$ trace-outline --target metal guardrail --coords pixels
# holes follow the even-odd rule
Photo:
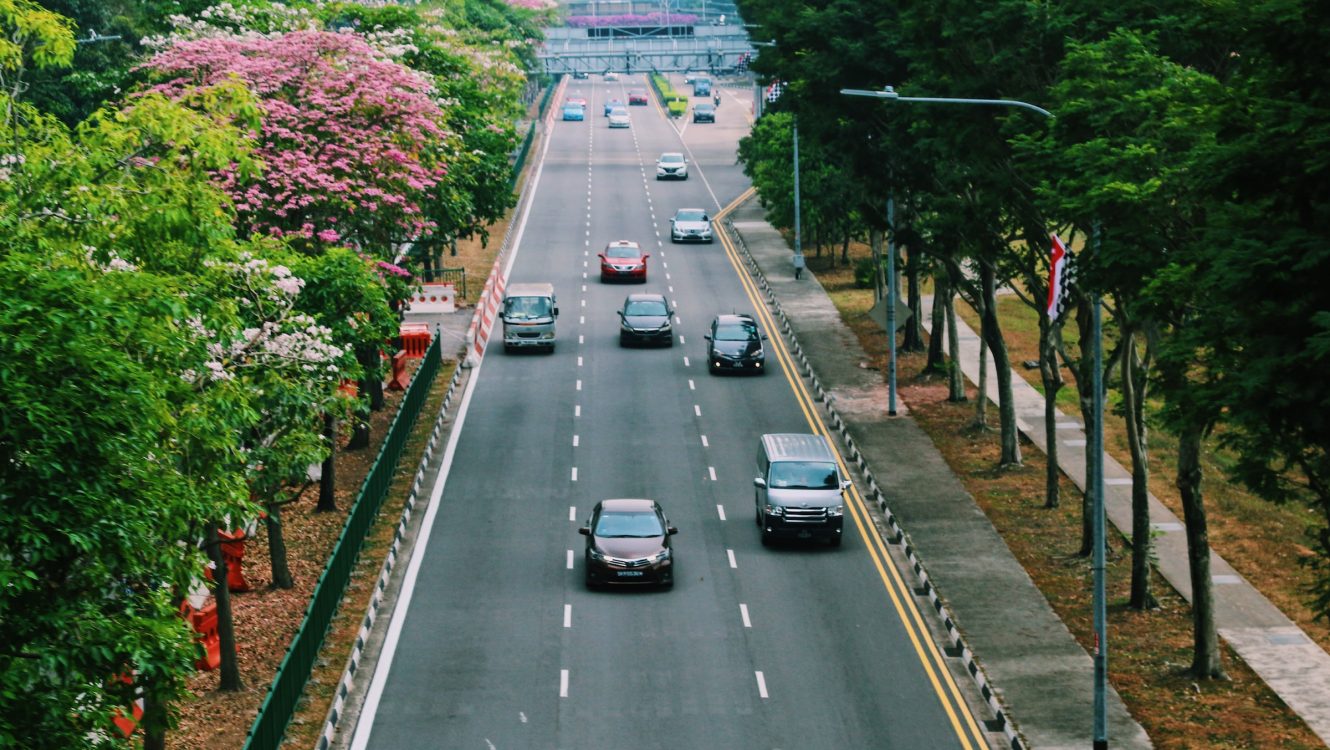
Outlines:
[[[509,181],[510,190],[515,190],[516,186],[532,144],[539,124],[547,111],[553,92],[557,86],[553,84],[546,87],[540,104],[538,116],[531,122],[515,161]]]
[[[424,271],[420,274],[424,283],[452,283],[459,291],[461,299],[467,299],[467,276],[465,267],[456,268],[441,268]]]
[[[376,458],[349,513],[330,558],[315,588],[301,625],[289,646],[247,737],[243,750],[277,750],[304,691],[332,620],[338,608],[366,535],[377,516],[391,483],[400,455],[439,370],[441,361],[441,338],[436,335],[415,374]]]

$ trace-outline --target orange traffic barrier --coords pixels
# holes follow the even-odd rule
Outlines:
[[[218,668],[220,664],[220,645],[218,631],[218,616],[215,602],[199,610],[191,609],[188,613],[189,622],[193,628],[199,635],[198,640],[203,649],[203,655],[194,663],[197,669],[208,671]]]
[[[244,575],[243,568],[243,561],[246,536],[246,532],[242,529],[231,533],[219,530],[218,534],[221,541],[220,547],[227,566],[227,582],[230,592],[242,592],[249,591],[251,587]]]
[[[138,727],[142,719],[144,712],[143,700],[140,690],[136,690],[135,700],[130,704],[130,712],[128,716],[121,707],[114,710],[112,722],[117,731],[125,738],[131,737]],[[127,684],[133,685],[133,679],[128,673],[114,678]]]
[[[404,323],[399,327],[403,350],[408,358],[423,358],[430,345],[432,337],[428,325],[423,323]]]
[[[410,376],[407,372],[406,365],[407,356],[405,350],[401,350],[396,353],[392,360],[392,375],[387,387],[390,390],[400,391],[405,390],[410,381]]]

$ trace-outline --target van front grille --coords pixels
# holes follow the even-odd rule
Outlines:
[[[785,507],[784,512],[785,518],[788,523],[825,523],[827,518],[826,507],[807,508]]]

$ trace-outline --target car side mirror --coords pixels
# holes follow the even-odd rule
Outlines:
[[[626,317],[624,311],[620,310],[616,311],[617,315],[621,318],[622,318]]]
[[[649,254],[645,254],[642,256],[643,260],[645,260],[652,256],[648,253]]]
[[[704,334],[704,340],[710,341],[712,340],[712,336],[710,334],[706,334],[705,336]]]
[[[553,316],[556,317],[559,315],[559,309],[557,306],[553,308]]]
[[[847,489],[851,486],[852,482],[849,480],[841,480],[841,490],[843,491]]]
[[[768,340],[768,336],[765,334],[761,334],[760,336],[761,340]],[[556,313],[557,315],[557,310]]]
[[[584,526],[579,528],[579,534],[586,536],[590,536],[591,530],[589,526]]]
[[[599,253],[598,256],[602,261],[606,259],[606,257],[603,253]]]
[[[667,532],[670,536],[678,533],[678,528],[673,526],[667,527]]]
[[[766,480],[760,477],[754,478],[753,486],[760,488],[766,488],[767,484]]]

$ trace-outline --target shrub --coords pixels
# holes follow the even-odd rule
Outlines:
[[[854,279],[856,288],[864,289],[873,287],[874,283],[874,261],[872,257],[859,258],[855,265],[854,272]]]
[[[673,99],[667,102],[667,108],[668,114],[672,117],[681,117],[686,113],[688,104],[687,101]]]

